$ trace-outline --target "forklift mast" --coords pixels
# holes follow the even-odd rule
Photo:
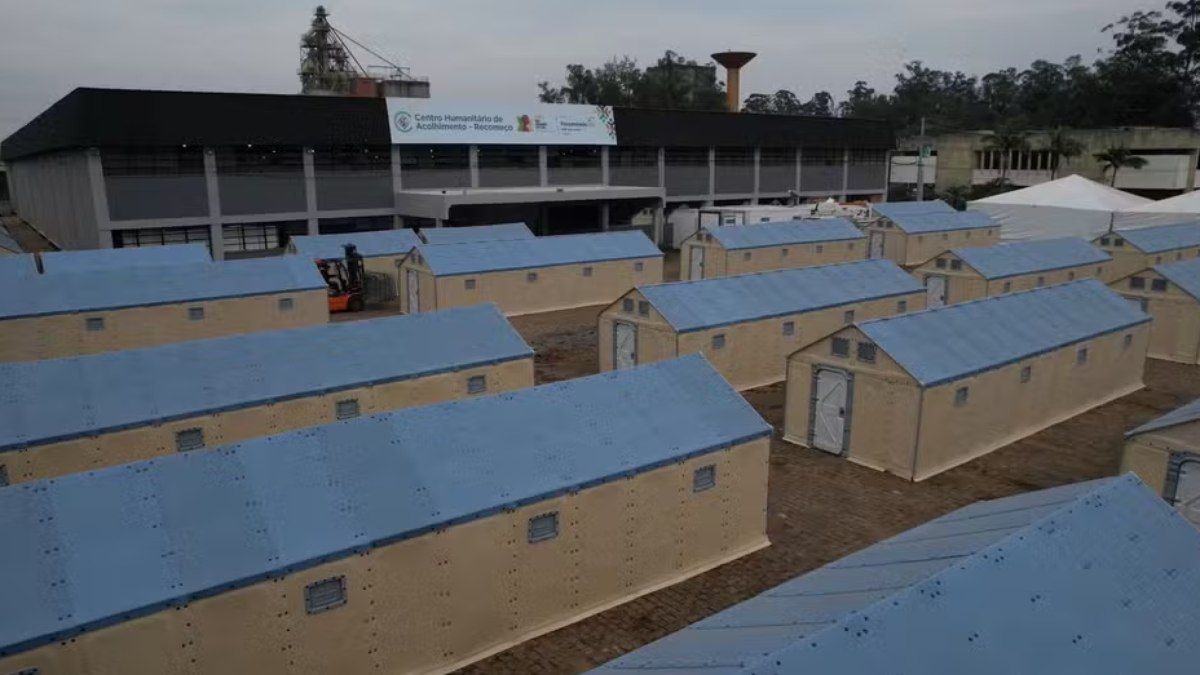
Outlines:
[[[351,292],[363,293],[365,281],[365,270],[363,258],[358,252],[354,244],[348,243],[344,245],[344,257],[347,279],[347,285]]]

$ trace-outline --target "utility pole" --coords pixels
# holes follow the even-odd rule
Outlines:
[[[920,120],[919,149],[917,161],[917,184],[916,197],[917,201],[924,201],[924,160],[927,149],[926,138],[926,119],[923,115]]]

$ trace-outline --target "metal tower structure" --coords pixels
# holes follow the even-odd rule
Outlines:
[[[426,98],[430,95],[428,78],[413,77],[409,70],[384,57],[336,28],[328,20],[329,15],[324,6],[317,6],[308,31],[302,35],[300,43],[302,57],[298,73],[301,83],[301,94],[316,94],[367,96],[402,96]],[[351,49],[351,43],[382,63],[364,66]]]

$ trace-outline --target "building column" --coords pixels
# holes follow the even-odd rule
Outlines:
[[[1185,193],[1196,189],[1196,175],[1198,170],[1200,170],[1200,149],[1192,150],[1189,154],[1189,165],[1187,173]]]
[[[665,147],[658,147],[657,149],[658,179],[657,186],[663,189],[666,195],[666,187],[665,183],[666,175]]]
[[[753,196],[751,202],[753,205],[757,205],[761,202],[759,196],[760,190],[761,168],[761,148],[756,146],[753,152]]]
[[[87,148],[85,154],[96,229],[98,238],[99,248],[111,248],[113,244],[109,212],[101,154],[99,148]]]
[[[600,228],[602,232],[606,232],[610,230],[610,203],[606,200],[600,204]]]
[[[545,187],[549,185],[548,180],[548,176],[547,147],[544,145],[538,145],[538,159],[539,185]]]
[[[659,199],[654,209],[653,224],[653,239],[655,244],[660,247],[663,245],[663,236],[665,217],[665,200]]]
[[[880,202],[887,202],[890,188],[890,172],[892,165],[892,151],[888,149],[885,153],[885,171],[884,182]]]
[[[601,184],[605,186],[610,185],[610,146],[601,146]]]
[[[314,152],[313,147],[303,147],[302,152],[302,160],[305,183],[305,188],[307,223],[307,232],[310,236],[319,234],[319,222],[317,216],[317,201]]]
[[[224,260],[223,225],[215,148],[205,147],[203,155],[204,170],[208,205],[208,214],[210,221],[210,242],[211,252],[214,260]]]
[[[397,197],[403,187],[402,178],[402,159],[400,146],[396,145],[390,145],[390,160],[392,181],[393,201],[393,229],[400,229],[404,227],[404,218],[399,214],[396,203]]]
[[[480,186],[479,173],[479,150],[477,145],[470,145],[468,149],[469,151],[469,166],[470,184],[471,188],[477,188]]]
[[[802,182],[803,150],[800,146],[795,149],[795,191],[800,194],[802,187]]]
[[[843,149],[843,175],[840,201],[844,202],[848,200],[849,180],[849,170],[850,152],[848,148]]]
[[[708,185],[707,198],[705,201],[705,206],[712,206],[714,202],[715,198],[716,162],[716,154],[714,146],[708,146]]]

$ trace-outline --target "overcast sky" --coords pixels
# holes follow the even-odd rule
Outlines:
[[[1166,0],[866,0],[818,2],[791,0],[413,0],[333,0],[327,4],[334,26],[431,79],[435,98],[533,101],[538,80],[560,80],[565,63],[599,64],[614,55],[629,54],[646,66],[667,48],[700,60],[713,51],[731,49],[756,50],[760,55],[743,73],[743,95],[786,88],[805,98],[823,88],[840,100],[858,78],[888,90],[901,63],[919,58],[934,67],[978,73],[1009,66],[1023,67],[1038,57],[1058,61],[1077,53],[1089,62],[1111,39],[1099,29],[1131,10],[1159,8]],[[8,135],[76,86],[294,93],[297,89],[298,43],[316,3],[274,0],[37,0],[4,2],[0,38],[0,139]]]

